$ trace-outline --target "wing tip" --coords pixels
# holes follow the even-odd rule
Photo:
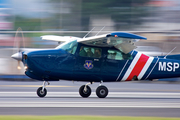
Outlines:
[[[145,37],[134,34],[125,32],[112,32],[114,33],[107,34],[106,38],[107,37],[112,37],[110,36],[115,37],[120,37],[129,38],[140,39],[147,40],[147,38]]]

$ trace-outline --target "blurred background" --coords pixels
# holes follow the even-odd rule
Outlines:
[[[21,43],[21,47],[30,48],[53,48],[57,46],[58,42],[46,41],[41,40],[40,36],[45,35],[57,35],[64,36],[69,35],[73,36],[82,37],[89,31],[94,27],[96,28],[93,31],[89,36],[96,34],[97,32],[105,26],[103,30],[100,34],[118,31],[129,32],[133,33],[147,37],[148,41],[141,41],[136,44],[138,46],[138,50],[146,53],[146,54],[155,56],[159,55],[165,55],[169,52],[175,47],[177,48],[170,54],[180,53],[180,0],[97,0],[30,0],[0,0],[0,75],[24,75],[24,69],[17,69],[17,62],[10,57],[12,54],[16,52],[16,48],[17,46],[15,38],[16,31],[20,26],[23,31],[25,44],[24,47]],[[21,32],[19,32],[16,39],[22,42],[22,37]]]

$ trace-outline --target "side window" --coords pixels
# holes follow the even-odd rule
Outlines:
[[[86,57],[87,57],[87,54],[85,50],[84,46],[81,46],[79,53],[79,56]]]
[[[122,53],[121,51],[113,50],[108,50],[108,53],[107,58],[110,59],[119,60],[123,60],[132,59],[132,58],[131,54],[127,53],[129,54]]]
[[[100,58],[101,57],[102,49],[98,48],[90,47],[81,46],[79,53],[79,56],[86,57]]]
[[[96,58],[100,58],[102,53],[102,49],[98,48],[95,48],[94,51],[94,57]]]

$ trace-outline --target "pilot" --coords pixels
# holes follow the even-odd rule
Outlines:
[[[87,55],[86,51],[85,51],[83,46],[81,46],[80,50],[79,55],[82,56],[86,57]]]
[[[101,53],[99,49],[96,49],[94,55],[94,57],[99,58],[101,57]]]
[[[93,57],[93,51],[92,53],[91,48],[88,48],[87,51],[87,56],[89,57]]]
[[[115,52],[113,53],[112,54],[111,59],[115,59],[116,58],[116,54],[118,53]]]
[[[131,55],[129,54],[122,53],[123,58],[124,60],[131,59]]]

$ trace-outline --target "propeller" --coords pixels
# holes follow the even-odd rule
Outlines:
[[[16,32],[14,40],[14,46],[13,55],[10,57],[18,61],[17,69],[21,70],[19,69],[21,69],[20,62],[21,60],[22,62],[22,56],[23,58],[22,54],[22,50],[23,50],[21,47],[21,42],[23,46],[23,49],[25,45],[24,44],[24,36],[21,28],[19,27]],[[21,37],[22,38],[20,42],[20,40],[21,39],[17,39],[17,37],[19,38],[21,38],[19,37],[18,36],[18,33],[20,32],[22,37]],[[17,52],[14,52],[15,51]]]

